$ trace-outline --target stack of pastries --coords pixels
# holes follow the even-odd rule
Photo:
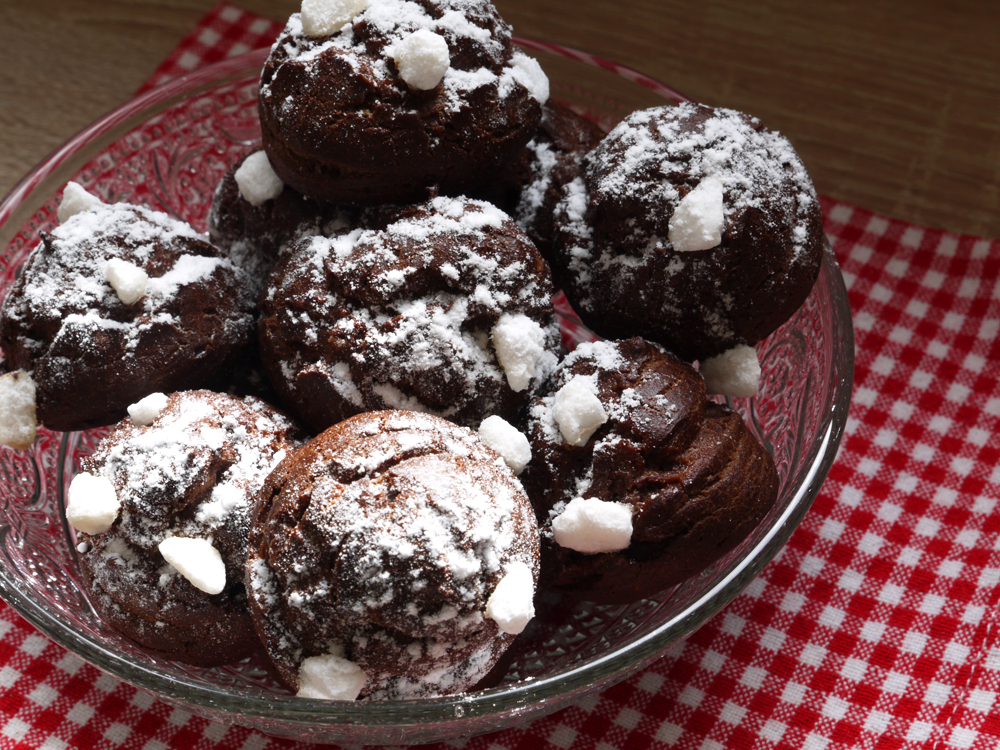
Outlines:
[[[156,655],[209,667],[264,652],[276,678],[301,697],[337,700],[406,698],[456,693],[488,684],[509,645],[530,621],[541,589],[608,604],[629,603],[683,583],[737,546],[767,514],[780,488],[774,462],[737,414],[708,396],[753,397],[761,374],[753,346],[787,320],[807,297],[818,274],[823,245],[819,206],[809,178],[788,140],[742,113],[687,103],[634,112],[608,133],[550,96],[541,66],[512,44],[511,30],[488,0],[306,0],[278,38],[261,74],[258,100],[263,146],[235,163],[214,192],[207,236],[148,207],[104,203],[72,182],[64,190],[57,229],[43,234],[1,309],[0,442],[28,450],[39,424],[61,431],[115,425],[69,486],[67,512],[94,607],[109,625]],[[560,288],[596,338],[566,352],[551,298]]]

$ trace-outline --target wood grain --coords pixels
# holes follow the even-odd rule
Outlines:
[[[1000,4],[972,0],[941,2],[870,0],[863,4],[833,0],[805,4],[792,0],[703,0],[699,2],[639,0],[626,4],[578,0],[494,0],[518,34],[567,44],[628,64],[704,102],[744,110],[786,134],[798,148],[822,194],[904,220],[991,238],[1000,238]],[[3,0],[0,11],[5,40],[0,53],[0,192],[4,195],[39,160],[82,127],[127,100],[212,4],[212,0]],[[281,20],[298,7],[287,0],[242,0],[242,8]]]

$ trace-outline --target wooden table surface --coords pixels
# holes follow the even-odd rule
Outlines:
[[[869,0],[865,3],[746,0],[638,0],[628,3],[587,0],[494,0],[518,35],[544,39],[583,49],[639,69],[698,100],[750,112],[789,137],[798,148],[821,194],[911,222],[992,238],[1000,238],[1000,6],[986,0]],[[79,129],[126,101],[215,1],[202,0],[2,0],[0,13],[4,42],[0,49],[0,194],[6,194],[30,168]],[[284,20],[299,4],[290,0],[231,0],[256,13]]]

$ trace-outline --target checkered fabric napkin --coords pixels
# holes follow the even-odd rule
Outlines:
[[[604,750],[673,747],[687,750],[891,748],[981,750],[1000,747],[1000,712],[994,711],[1000,686],[1000,514],[996,513],[1000,487],[1000,243],[915,227],[824,199],[825,226],[849,287],[857,344],[856,385],[849,423],[839,457],[816,503],[786,547],[741,596],[678,649],[643,672],[571,708],[518,728],[441,746],[469,750]],[[0,604],[0,748],[167,750],[270,750],[297,747],[294,743],[203,720],[108,677],[40,635],[7,606]],[[154,74],[149,86],[210,62],[269,44],[282,26],[223,3],[215,8]]]

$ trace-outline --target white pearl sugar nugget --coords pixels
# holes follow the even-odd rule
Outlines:
[[[137,426],[147,426],[153,423],[168,403],[168,398],[166,394],[159,392],[155,392],[143,398],[139,401],[129,406],[127,410],[132,421]]]
[[[36,406],[36,384],[28,373],[21,370],[0,375],[0,403],[3,407],[0,411],[0,444],[20,450],[27,450],[34,442],[37,431]]]
[[[111,528],[118,516],[121,504],[113,484],[106,477],[83,472],[74,477],[68,490],[67,497],[66,517],[69,524],[77,530],[92,535],[105,533]]]
[[[368,6],[368,0],[302,0],[300,18],[305,36],[314,38],[326,36],[337,32],[349,23]]]
[[[450,66],[450,54],[446,40],[442,36],[427,29],[419,29],[394,45],[391,53],[403,80],[411,89],[426,90],[435,88],[440,82]]]
[[[80,184],[71,181],[65,186],[59,207],[57,211],[57,217],[60,224],[65,223],[68,219],[77,214],[86,211],[103,204],[99,198],[85,190]]]
[[[237,169],[233,175],[240,193],[244,200],[256,207],[263,205],[266,201],[277,198],[283,190],[284,184],[274,171],[264,151],[258,151],[249,155]]]
[[[719,179],[709,176],[704,179],[680,201],[669,221],[668,236],[674,250],[680,252],[707,250],[720,244],[724,226],[723,185]]]
[[[515,427],[501,417],[492,414],[481,423],[478,432],[484,443],[498,453],[515,475],[520,474],[531,459],[531,448],[527,437]]]
[[[552,414],[564,440],[571,445],[580,446],[584,445],[598,428],[607,421],[608,416],[587,377],[577,375],[557,391],[553,399]]]
[[[521,633],[535,614],[533,605],[534,591],[534,583],[531,571],[523,561],[515,561],[506,568],[505,573],[487,602],[486,616],[495,621],[503,632],[515,635]]]
[[[528,387],[545,352],[545,332],[537,322],[522,314],[505,313],[499,319],[492,329],[491,336],[497,358],[504,370],[509,386],[516,392],[524,391]]]
[[[105,273],[105,277],[123,304],[132,305],[146,295],[148,276],[144,270],[132,263],[119,258],[111,258],[108,262]]]
[[[308,657],[303,660],[298,673],[299,685],[297,697],[331,700],[343,700],[352,701],[357,698],[367,679],[366,673],[356,664],[340,656],[332,654]]]
[[[741,344],[701,363],[699,371],[705,381],[707,391],[711,394],[725,395],[740,398],[753,397],[758,393],[761,369],[756,350],[752,347]]]
[[[627,548],[630,544],[632,532],[632,510],[630,504],[604,501],[598,498],[586,498],[578,497],[569,502],[561,513],[552,520],[553,535],[557,544],[576,551],[589,554],[616,551]]]
[[[550,81],[538,61],[516,49],[511,60],[513,77],[526,88],[531,96],[541,104],[545,104],[550,94]]]
[[[169,537],[159,543],[158,548],[163,558],[196,588],[209,594],[219,594],[225,588],[226,576],[225,565],[220,554],[209,540],[203,538]]]

